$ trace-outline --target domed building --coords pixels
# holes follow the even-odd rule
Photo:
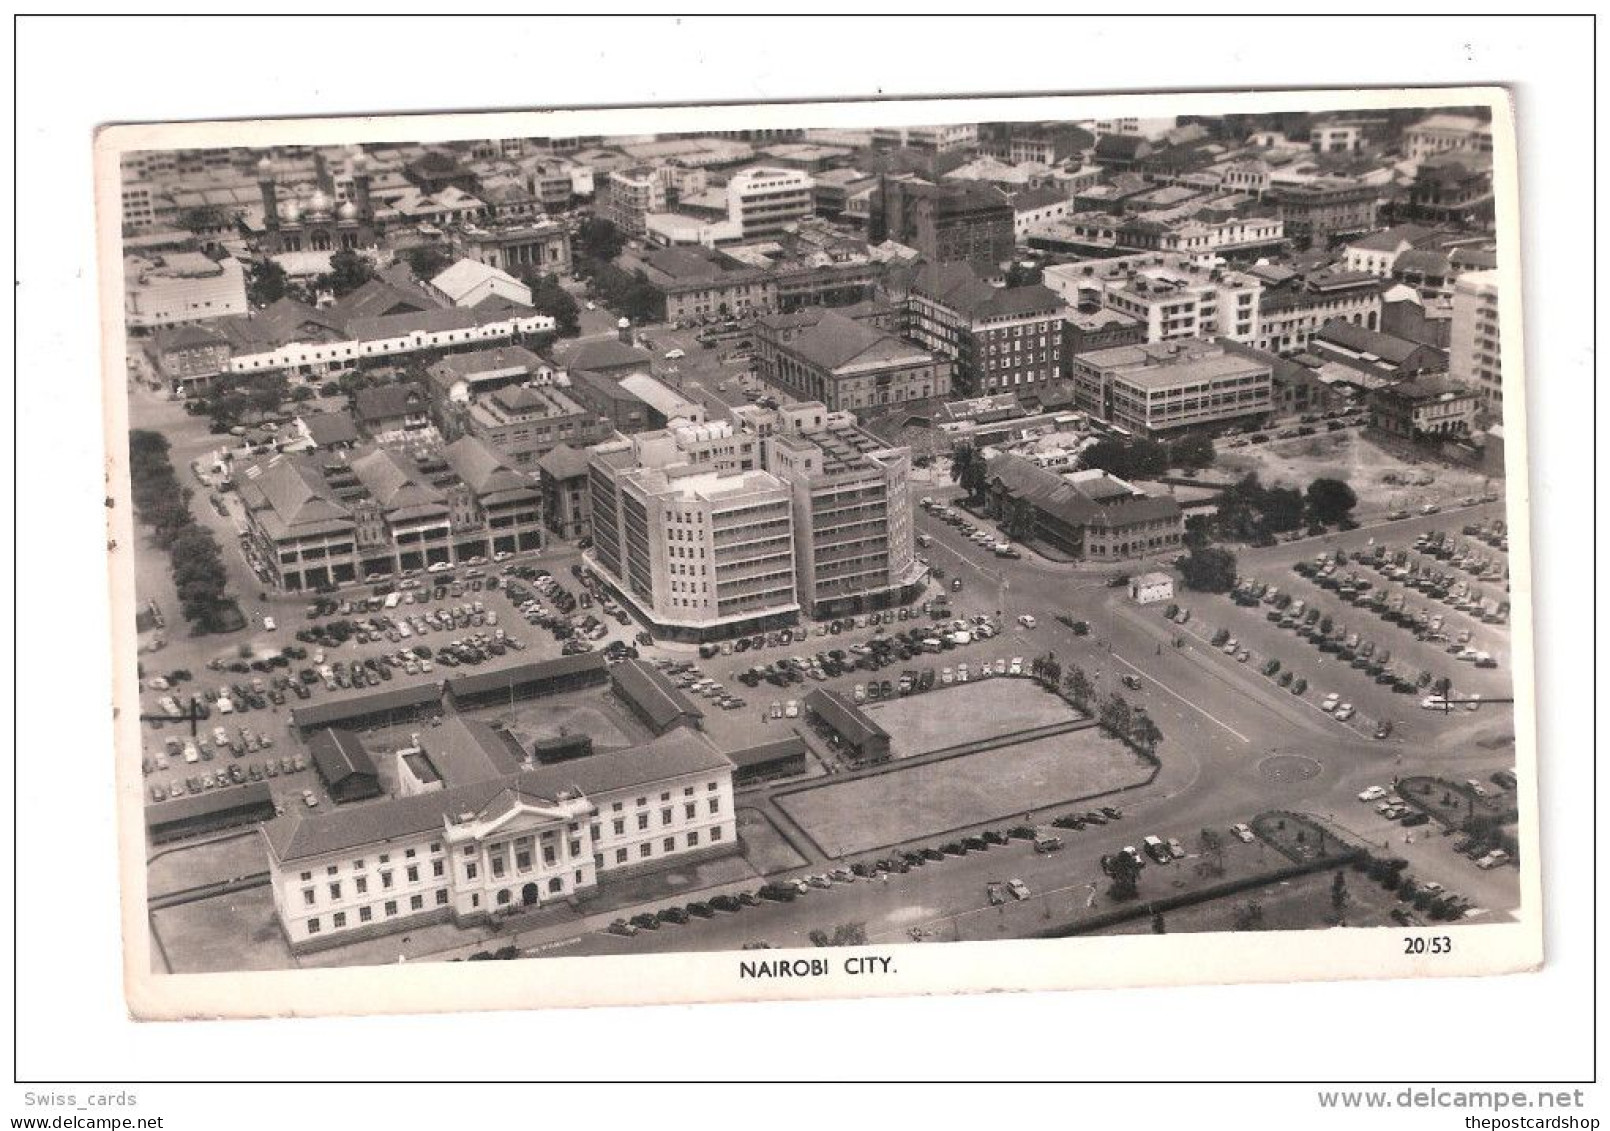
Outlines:
[[[270,256],[287,252],[327,252],[372,248],[378,243],[370,194],[371,174],[367,156],[355,146],[347,151],[346,164],[353,186],[353,199],[336,205],[336,189],[322,153],[315,154],[315,185],[304,201],[293,191],[282,191],[274,161],[266,157],[256,166],[265,219],[264,249]]]

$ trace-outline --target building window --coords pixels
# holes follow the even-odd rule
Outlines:
[[[316,901],[316,895],[312,888],[303,889],[304,904],[308,906],[314,905]]]
[[[361,895],[367,893],[367,878],[359,876],[355,880],[356,893]]]
[[[478,868],[476,864],[473,863],[466,865],[466,880],[473,881],[477,878],[478,872]]]
[[[345,912],[336,912],[333,917],[333,927],[337,929],[345,928],[347,917]]]
[[[543,848],[543,856],[545,864],[551,865],[556,863],[556,855],[555,848],[551,845],[545,845]]]
[[[550,893],[558,893],[562,892],[562,882],[558,877],[549,880],[548,889]]]
[[[710,834],[712,842],[722,840],[722,830],[720,826],[715,826],[710,830]]]
[[[438,889],[435,894],[435,903],[439,906],[447,905],[449,897],[448,892],[445,888],[443,889]]]
[[[639,813],[637,817],[637,826],[639,831],[646,830],[649,824],[649,818],[647,813]]]
[[[645,842],[639,846],[639,853],[640,857],[645,858],[651,857],[652,851],[652,847],[650,843]]]
[[[360,922],[368,922],[372,920],[372,908],[367,906],[359,908],[359,918]]]
[[[669,852],[675,852],[675,837],[666,837],[663,843],[664,851]]]
[[[627,862],[628,856],[628,850],[625,848],[618,848],[615,854],[615,862],[618,864],[623,864]]]
[[[662,825],[669,825],[672,821],[672,810],[669,808],[665,808],[661,810]]]
[[[305,871],[300,874],[300,879],[305,882],[312,880],[312,873],[309,871]]]
[[[332,901],[341,899],[341,886],[339,882],[329,884],[329,894]]]
[[[338,865],[331,865],[327,867],[327,875],[336,875],[339,871]]]
[[[417,894],[411,897],[410,905],[412,910],[418,911],[423,909],[424,903],[424,898],[422,894]]]
[[[444,874],[444,861],[437,860],[432,862],[433,876],[440,879]]]
[[[381,873],[382,888],[389,889],[392,885],[392,874],[389,870]]]
[[[709,813],[715,814],[720,812],[720,797],[709,798]]]
[[[321,928],[319,918],[313,917],[308,920],[307,927],[307,933],[311,935],[319,933]]]
[[[406,870],[408,882],[413,883],[417,883],[419,879],[419,871],[417,865],[409,865]]]

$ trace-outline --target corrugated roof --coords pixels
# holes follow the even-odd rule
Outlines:
[[[455,675],[447,681],[448,688],[454,696],[476,695],[523,686],[590,671],[604,671],[608,666],[602,652],[589,652],[524,663],[502,669]]]
[[[333,786],[355,775],[373,778],[378,777],[378,770],[358,735],[347,730],[330,727],[315,734],[308,743],[308,752],[326,783]]]
[[[299,729],[322,726],[334,726],[348,720],[386,711],[415,707],[427,703],[439,703],[443,693],[443,686],[439,681],[411,686],[394,688],[291,709],[291,723]]]
[[[818,687],[806,695],[805,706],[818,714],[838,733],[856,746],[864,745],[868,740],[877,738],[888,739],[887,732],[853,704],[834,691]]]
[[[252,782],[146,805],[145,810],[147,832],[158,831],[170,825],[233,811],[266,808],[265,815],[273,813],[273,795],[266,782]]]
[[[677,718],[685,716],[696,720],[704,718],[702,710],[684,695],[678,687],[656,668],[637,660],[628,660],[615,666],[611,674],[617,692],[625,696],[645,714],[656,728],[669,727]]]

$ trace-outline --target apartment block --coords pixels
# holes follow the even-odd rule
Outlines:
[[[1059,378],[1063,372],[1063,323],[1068,304],[1055,291],[1038,284],[1013,288],[995,287],[982,281],[965,263],[925,266],[909,289],[907,335],[919,345],[954,362],[953,389],[966,395],[983,395],[1042,384]]]

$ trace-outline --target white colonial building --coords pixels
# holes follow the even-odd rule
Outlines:
[[[537,764],[505,733],[451,715],[398,753],[417,792],[313,815],[294,812],[262,825],[276,912],[291,949],[301,952],[444,921],[470,925],[584,896],[611,878],[738,850],[730,761],[697,732],[679,728],[640,747],[604,752],[548,765]]]

